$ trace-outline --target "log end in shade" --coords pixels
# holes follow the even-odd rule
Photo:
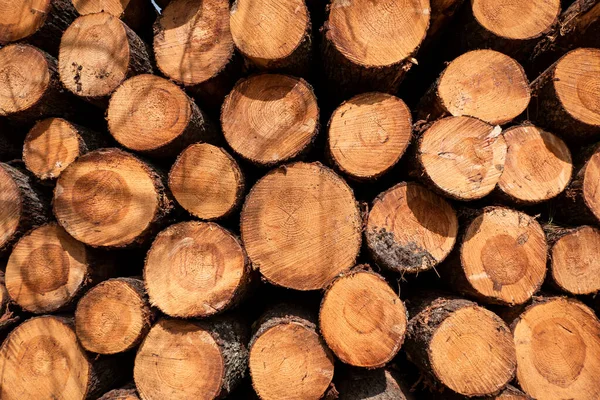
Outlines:
[[[351,268],[354,264],[360,248],[362,227],[360,212],[352,191],[346,183],[332,171],[318,163],[294,163],[277,168],[258,181],[247,197],[241,215],[241,232],[244,245],[253,264],[267,280],[278,285],[299,290],[314,290],[323,288],[338,274]]]
[[[55,223],[51,223],[35,229],[19,240],[15,246],[7,263],[5,279],[7,289],[12,299],[27,311],[35,313],[49,313],[57,310],[69,304],[79,294],[89,278],[90,272],[88,253],[84,245],[68,235],[66,231]]]
[[[585,226],[576,229],[562,237],[554,244],[551,250],[551,261],[550,270],[553,280],[560,288],[574,295],[594,294],[600,290],[600,260],[597,255],[600,254],[600,230],[589,226]]]
[[[336,376],[335,387],[339,392],[338,400],[363,400],[367,399],[378,400],[411,400],[414,398],[409,395],[408,389],[403,387],[396,375],[392,370],[384,369],[377,369],[373,370],[365,369],[354,369],[339,380]]]
[[[59,223],[76,239],[92,246],[122,247],[133,243],[145,233],[159,216],[167,201],[164,196],[164,188],[155,172],[147,165],[128,153],[115,149],[102,149],[87,154],[81,157],[64,171],[59,178],[54,193],[54,212]]]
[[[577,301],[563,298],[553,298],[531,306],[519,317],[513,329],[518,362],[517,379],[522,389],[532,397],[537,399],[552,398],[591,400],[600,398],[600,323],[592,310]]]
[[[412,55],[418,48],[425,37],[429,25],[430,15],[430,5],[428,0],[387,0],[383,2],[375,3],[369,0],[336,0],[331,2],[329,17],[327,24],[327,38],[336,48],[343,55],[353,63],[366,67],[380,67],[389,66],[399,63]]]
[[[376,368],[384,365],[396,355],[403,343],[407,322],[406,308],[398,296],[381,276],[367,271],[360,271],[337,278],[326,292],[321,305],[320,316],[320,330],[330,349],[345,363],[359,367]]]
[[[490,207],[472,221],[467,228],[460,251],[461,265],[467,280],[478,296],[494,302],[512,305],[525,303],[540,287],[546,275],[547,245],[543,230],[536,220],[524,213],[501,207]]]
[[[158,234],[147,256],[144,273],[146,285],[151,303],[165,313],[175,317],[203,317],[215,314],[231,306],[243,290],[248,280],[248,266],[246,254],[238,240],[229,232],[215,223],[211,223],[192,221],[173,225]]]
[[[80,15],[84,15],[105,12],[118,18],[123,15],[130,3],[134,3],[130,0],[105,0],[101,1],[79,0],[70,0],[77,11]]]
[[[442,107],[450,114],[456,116],[464,115],[474,117],[495,125],[501,125],[511,121],[522,113],[529,104],[531,96],[528,79],[521,65],[510,57],[499,52],[491,50],[475,50],[466,53],[452,61],[441,75],[437,88],[437,94]]]
[[[27,110],[36,105],[48,89],[51,82],[51,75],[45,53],[31,45],[15,44],[0,48],[0,116],[9,116],[15,113]]]
[[[418,184],[414,183],[401,183],[376,197],[368,218],[366,233],[367,244],[377,263],[393,271],[415,273],[431,269],[446,258],[454,246],[458,229],[458,221],[454,210],[444,199]]]
[[[0,164],[0,204],[3,204],[0,208],[0,220],[3,222],[0,225],[0,249],[2,249],[14,240],[19,228],[20,223],[23,215],[23,196],[17,183],[11,173],[11,167],[5,164]]]
[[[551,28],[556,21],[561,10],[561,0],[535,0],[524,2],[514,2],[510,0],[472,0],[472,9],[475,19],[486,29],[496,35],[503,38],[515,40],[522,40],[533,39],[540,36]]]
[[[378,177],[393,167],[403,155],[410,142],[412,135],[412,121],[410,111],[403,101],[396,97],[388,94],[374,92],[358,95],[349,100],[336,109],[329,122],[328,141],[329,151],[336,165],[345,173],[357,179],[368,179]]]
[[[150,328],[151,320],[151,309],[144,296],[144,286],[143,281],[131,278],[118,278],[105,281],[90,289],[79,301],[75,313],[75,322],[76,332],[82,346],[88,351],[101,354],[113,354],[126,351],[137,345],[144,337]]]
[[[311,87],[305,80],[285,75],[271,74],[260,74],[239,82],[225,100],[221,114],[222,129],[226,140],[236,153],[252,162],[262,165],[269,165],[288,160],[298,155],[309,146],[317,133],[318,127],[319,111],[316,98]]]
[[[155,27],[154,46],[154,51],[158,67],[165,76],[185,85],[194,85],[204,82],[213,77],[223,70],[233,56],[234,46],[230,31],[229,20],[229,0],[206,1],[186,0],[172,0],[163,11]]]
[[[475,118],[467,117],[449,117],[437,121],[423,134],[418,144],[417,155],[418,161],[421,165],[425,176],[436,189],[453,198],[466,201],[480,199],[493,191],[502,174],[506,158],[507,146],[500,127],[495,127]]]
[[[240,168],[234,158],[221,148],[205,143],[198,143],[190,146],[183,151],[174,164],[169,174],[169,187],[174,197],[181,206],[191,214],[201,219],[211,220],[219,218],[229,214],[235,209],[241,200],[244,187],[244,179]]]
[[[573,169],[570,150],[563,141],[554,135],[532,125],[521,125],[506,130],[503,134],[508,149],[503,173],[498,183],[498,188],[510,198],[518,202],[531,203],[539,203],[550,199],[558,195],[566,188],[570,181]]]
[[[50,10],[51,6],[51,0],[0,0],[0,44],[4,44],[22,39],[30,36],[37,32],[43,25]]]

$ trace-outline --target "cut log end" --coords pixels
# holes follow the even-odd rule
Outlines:
[[[78,0],[70,0],[77,11],[80,15],[84,15],[105,12],[118,18],[124,13],[132,1],[130,0],[106,0],[100,1]]]
[[[583,187],[582,194],[585,204],[597,219],[600,220],[600,151],[594,153],[585,166],[585,170],[583,176]]]
[[[407,314],[404,305],[398,296],[381,276],[371,272],[359,271],[337,279],[325,293],[320,312],[320,330],[329,347],[345,363],[359,367],[376,368],[384,365],[392,359],[398,352],[403,342],[407,323]]]
[[[10,167],[5,164],[0,164],[0,205],[0,219],[2,223],[0,226],[0,249],[4,248],[15,239],[23,213],[23,196],[17,183],[10,172]]]
[[[358,95],[349,100],[336,109],[332,116],[329,124],[328,141],[329,150],[335,163],[343,172],[357,179],[369,179],[378,177],[393,167],[403,155],[410,142],[412,135],[412,121],[410,111],[403,101],[396,97],[388,94],[374,92]]]
[[[547,299],[528,308],[518,319],[514,328],[514,341],[519,362],[517,370],[517,379],[522,389],[533,398],[568,398],[586,400],[598,399],[600,395],[600,323],[592,310],[575,300],[560,298]]]
[[[454,246],[458,228],[457,216],[451,206],[442,198],[418,184],[412,183],[401,183],[377,197],[370,212],[367,224],[366,233],[367,243],[378,264],[393,271],[415,273],[431,269],[446,258]]]
[[[244,189],[244,180],[242,172],[234,158],[221,148],[202,143],[191,145],[182,152],[174,164],[169,175],[169,187],[178,203],[191,214],[201,219],[210,220],[219,218],[230,214],[238,205],[241,200]]]
[[[361,216],[352,191],[342,179],[330,170],[317,163],[294,163],[274,170],[261,179],[252,189],[246,200],[241,217],[241,234],[249,256],[253,264],[267,280],[278,285],[299,290],[314,290],[322,288],[338,274],[351,268],[354,264],[361,245]]]
[[[503,134],[508,148],[504,170],[498,184],[499,190],[515,201],[526,203],[539,203],[555,197],[565,189],[570,181],[573,169],[571,154],[567,146],[562,140],[550,133],[531,125],[522,125],[505,130]]]
[[[138,395],[136,389],[115,389],[106,393],[101,397],[97,400],[140,400]],[[512,399],[502,399],[505,400],[514,400]]]
[[[5,44],[29,37],[35,33],[41,28],[45,21],[46,17],[50,13],[51,4],[51,0],[1,0],[0,5],[1,12],[0,17],[0,44]]]
[[[203,317],[215,314],[233,305],[248,282],[248,265],[246,255],[239,241],[229,232],[215,223],[197,222],[193,221],[172,225],[157,236],[148,254],[144,272],[146,284],[151,303],[170,316],[189,318],[190,317]]]
[[[262,74],[247,79],[238,83],[226,99],[222,108],[221,119],[224,136],[235,152],[252,162],[262,165],[270,165],[288,160],[298,155],[309,146],[317,134],[319,114],[316,98],[310,85],[302,79],[276,74]]]
[[[475,296],[489,301],[512,305],[525,303],[540,287],[546,275],[547,245],[543,230],[535,219],[523,213],[500,207],[492,207],[487,209],[468,225],[460,252],[462,270]]]

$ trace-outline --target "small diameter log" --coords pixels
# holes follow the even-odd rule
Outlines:
[[[260,69],[269,70],[278,70],[301,76],[308,74],[312,43],[311,36],[311,25],[310,16],[304,0],[236,0],[231,9],[230,25],[232,37],[237,48],[251,64]]]
[[[345,102],[335,110],[329,122],[328,133],[328,150],[335,164],[341,171],[355,179],[364,180],[375,179],[388,171],[398,162],[405,152],[412,138],[412,120],[410,110],[401,99],[388,94],[373,92],[356,96]]]
[[[244,328],[235,320],[219,318],[204,322],[162,319],[154,325],[140,347],[135,360],[134,379],[141,400],[164,400],[213,399],[225,397],[237,386],[246,373],[248,355]]]
[[[244,177],[240,168],[234,158],[223,149],[206,143],[198,143],[190,146],[181,153],[173,165],[169,174],[169,187],[176,201],[192,215],[200,219],[211,220],[220,218],[228,215],[240,204],[244,190]]]
[[[191,98],[187,96],[181,88],[165,79],[152,75],[143,74],[132,78],[124,82],[113,94],[108,105],[107,118],[109,131],[116,140],[125,147],[134,151],[146,153],[152,156],[173,157],[180,153],[186,146],[199,141],[215,141],[217,135],[215,129]]]
[[[252,379],[252,384],[259,397],[263,400],[275,400],[284,398],[291,400],[316,400],[322,398],[332,381],[334,370],[334,360],[316,330],[316,325],[310,317],[299,311],[281,306],[266,313],[255,325],[255,330],[249,345],[249,368]]]
[[[152,321],[153,315],[145,293],[143,280],[132,278],[117,278],[104,281],[91,289],[80,299],[75,312],[75,324],[77,336],[83,347],[88,351],[101,354],[114,354],[130,350],[139,344],[149,331]]]
[[[256,183],[247,197],[241,215],[241,236],[252,263],[270,283],[298,290],[315,290],[324,288],[334,277],[354,266],[361,244],[362,223],[360,211],[350,187],[334,172],[318,163],[295,163],[280,167],[270,172]]]
[[[76,95],[95,104],[105,107],[109,96],[129,77],[139,74],[152,72],[152,66],[149,60],[149,53],[145,44],[129,27],[116,17],[105,12],[95,14],[85,15],[76,19],[63,35],[60,46],[58,67],[61,81],[65,88]]]
[[[76,400],[95,399],[120,379],[121,372],[117,365],[110,360],[90,360],[78,342],[71,319],[52,316],[40,316],[26,321],[13,330],[4,341],[0,350],[0,368],[3,372],[0,378],[0,395],[3,400],[44,399],[71,399]]]
[[[469,201],[482,198],[489,194],[493,191],[500,179],[503,171],[507,152],[507,146],[500,127],[495,127],[475,118],[467,117],[448,117],[437,121],[427,128],[418,140],[416,152],[416,167],[411,173],[435,190],[446,196],[462,201]]]
[[[586,48],[580,48],[568,53],[548,69],[531,84],[535,101],[532,101],[529,111],[530,118],[539,125],[559,135],[568,142],[582,142],[594,140],[600,137],[600,74],[600,49]]]
[[[6,254],[11,248],[14,243],[26,232],[47,222],[49,218],[49,205],[46,198],[39,190],[35,184],[33,178],[24,170],[0,162],[0,255]]]
[[[507,129],[503,133],[507,148],[506,159],[503,172],[498,182],[499,192],[506,198],[516,203],[533,204],[543,202],[555,197],[565,190],[571,179],[573,168],[571,154],[566,144],[560,139],[554,135],[530,124],[524,124]]]
[[[495,314],[467,300],[439,297],[423,306],[409,322],[405,346],[409,359],[433,380],[434,384],[439,384],[457,393],[468,397],[489,395],[501,390],[514,378],[516,366],[515,346],[508,326]]]
[[[0,271],[0,339],[4,339],[6,334],[11,330],[13,326],[21,320],[20,314],[15,314],[13,307],[14,303],[10,297],[5,285],[5,275],[3,271]]]
[[[101,397],[97,400],[141,400],[137,393],[135,387],[127,389],[123,388],[124,389],[115,389],[110,391],[106,393]],[[508,400],[510,399],[505,399]]]
[[[377,196],[370,211],[366,227],[366,238],[369,249],[376,262],[381,266],[395,272],[406,273],[417,273],[433,268],[445,259],[454,246],[458,230],[458,221],[454,209],[442,198],[419,184],[409,182],[399,184]]]
[[[304,79],[278,74],[260,74],[238,82],[230,94],[226,98],[221,111],[221,122],[224,136],[228,143],[237,154],[253,163],[264,166],[269,166],[292,159],[306,150],[316,137],[319,125],[319,108],[312,88]]]
[[[50,180],[55,179],[72,163],[80,156],[88,152],[103,146],[105,141],[101,134],[92,131],[61,118],[50,118],[40,121],[30,130],[25,138],[22,157],[27,169],[41,180]]]
[[[124,247],[130,245],[140,244],[162,226],[172,207],[160,175],[147,164],[130,154],[115,148],[96,150],[81,157],[67,168],[58,179],[54,193],[53,208],[57,220],[75,239],[94,247]]]
[[[537,399],[568,399],[591,400],[600,398],[600,322],[591,309],[576,300],[564,298],[546,298],[538,301],[529,307],[513,324],[514,341],[516,348],[518,365],[517,372],[517,379],[520,386],[527,394]]]
[[[367,91],[396,92],[404,76],[416,60],[413,58],[426,35],[430,18],[430,7],[429,0],[386,0],[376,4],[369,0],[331,0],[328,19],[323,28],[323,58],[325,62],[325,74],[338,91],[340,96],[346,96]]]
[[[382,276],[364,269],[355,270],[335,280],[325,293],[320,309],[319,320],[320,330],[328,346],[340,360],[348,364],[359,367],[376,368],[383,366],[393,359],[399,351],[404,339],[407,322],[407,313],[403,303],[398,296],[391,288]]]
[[[154,13],[152,5],[143,0],[69,0],[80,15],[84,15],[105,12],[123,20],[127,26],[131,27],[132,29],[141,33],[145,28],[152,24]]]
[[[249,283],[250,266],[245,252],[239,240],[228,231],[214,223],[191,221],[172,225],[157,235],[148,253],[144,270],[144,276],[151,304],[169,316],[186,318],[195,317],[205,317],[218,313],[239,303]]]
[[[355,369],[346,374],[340,381],[335,381],[335,386],[339,393],[338,400],[411,400],[414,398],[408,389],[401,383],[396,374],[390,369],[361,370]]]
[[[523,69],[519,63],[508,56],[493,50],[474,50],[462,55],[451,62],[421,100],[418,108],[417,119],[432,121],[445,116],[468,116],[477,118],[494,125],[502,125],[509,122],[521,114],[527,108],[531,97],[528,80]]]

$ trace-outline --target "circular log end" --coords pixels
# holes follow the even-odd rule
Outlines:
[[[0,29],[0,44],[4,44],[16,41],[30,36],[37,32],[43,25],[50,10],[51,0],[0,0],[0,25],[3,29]]]
[[[585,204],[598,220],[600,220],[600,151],[596,151],[591,157],[586,164],[583,176],[583,193],[582,193]]]
[[[0,221],[3,221],[0,225],[0,249],[7,245],[15,236],[19,227],[23,214],[23,203],[24,199],[20,189],[11,172],[13,168],[6,164],[0,162]]]

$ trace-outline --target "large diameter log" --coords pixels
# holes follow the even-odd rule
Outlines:
[[[404,340],[407,322],[407,313],[403,303],[381,275],[359,268],[336,279],[327,290],[324,295],[319,314],[319,324],[320,330],[328,346],[340,360],[348,364],[359,367],[376,368],[383,366],[396,356]]]
[[[354,369],[346,374],[338,381],[336,376],[335,386],[339,393],[338,400],[412,400],[414,397],[410,392],[408,388],[403,385],[396,373],[389,369],[362,370]]]
[[[366,238],[368,247],[376,262],[381,266],[395,272],[406,273],[416,273],[433,268],[445,259],[454,246],[458,230],[458,221],[454,209],[442,198],[417,183],[401,183],[384,192],[376,198],[370,211],[366,228]]]
[[[165,79],[153,75],[143,74],[127,80],[115,91],[110,100],[106,117],[110,134],[123,146],[134,151],[146,153],[152,156],[174,157],[190,144],[201,141],[216,141],[216,130],[209,121],[207,117],[181,88]]]
[[[230,319],[213,319],[208,322],[200,322],[166,319],[161,319],[152,328],[140,347],[135,360],[134,379],[141,400],[164,400],[213,399],[225,397],[235,388],[246,373],[248,354],[244,329],[238,322]]]
[[[241,236],[252,263],[270,283],[299,290],[314,290],[324,288],[335,276],[353,267],[361,245],[362,222],[359,209],[351,189],[339,176],[319,163],[293,163],[273,170],[256,183],[247,197],[241,215]]]
[[[405,346],[409,359],[419,367],[434,383],[467,397],[483,396],[495,393],[505,387],[514,377],[516,366],[515,345],[509,328],[497,315],[467,300],[438,297],[432,301],[423,303],[409,322]]]
[[[99,105],[105,106],[108,97],[129,77],[139,74],[152,72],[152,66],[149,60],[149,53],[145,44],[131,29],[116,17],[108,13],[103,12],[82,16],[76,19],[63,34],[60,47],[58,67],[61,81],[65,88],[74,94],[86,100]]]
[[[537,124],[559,135],[568,142],[582,142],[594,140],[600,137],[600,84],[600,49],[588,48],[579,48],[568,53],[548,69],[531,84],[535,98],[529,109],[529,117]]]
[[[84,15],[105,12],[123,20],[132,29],[141,33],[145,27],[144,25],[151,25],[154,14],[153,8],[151,4],[144,0],[67,0],[72,3],[74,7],[80,15]]]
[[[0,367],[3,372],[0,378],[0,395],[3,400],[42,399],[72,399],[76,400],[95,399],[120,379],[122,372],[112,360],[90,360],[78,342],[71,319],[52,316],[41,316],[26,321],[13,330],[4,341],[0,350]]]
[[[405,152],[412,138],[412,120],[410,111],[402,100],[392,95],[375,92],[358,95],[345,102],[334,111],[329,122],[328,131],[328,150],[336,166],[343,172],[353,178],[363,180],[375,179],[388,171],[398,162]]]
[[[498,189],[506,198],[516,203],[533,204],[543,202],[555,197],[565,190],[571,179],[573,168],[571,154],[566,144],[556,136],[528,123],[506,129],[503,134],[507,147],[506,159],[503,172],[498,182]]]
[[[396,92],[405,74],[416,61],[414,57],[429,28],[430,10],[429,0],[388,0],[376,3],[368,0],[331,0],[328,19],[324,26],[323,58],[325,62],[325,73],[328,79],[340,90],[339,94],[345,96],[367,91]]]
[[[101,354],[114,354],[130,350],[139,344],[149,331],[153,317],[153,312],[149,305],[142,280],[133,278],[116,278],[102,282],[88,291],[78,303],[75,313],[75,324],[77,336],[83,347],[90,352]]]
[[[469,116],[477,118],[494,125],[506,124],[521,114],[527,107],[530,101],[530,96],[529,82],[521,65],[516,61],[508,56],[493,50],[473,50],[462,55],[451,62],[421,100],[418,108],[417,119],[432,121],[445,116]]]
[[[319,108],[312,88],[304,79],[278,74],[261,74],[238,82],[230,94],[226,98],[221,111],[221,122],[224,136],[228,143],[238,155],[258,165],[270,166],[293,158],[305,151],[315,138],[319,127]]]
[[[228,231],[214,223],[191,221],[172,225],[157,235],[147,255],[144,271],[145,280],[151,304],[169,316],[186,318],[195,317],[204,317],[216,314],[239,303],[249,283],[250,266],[245,252],[240,242]]]
[[[271,70],[280,70],[296,75],[304,75],[308,74],[312,41],[310,16],[304,0],[258,0],[236,0],[232,6],[230,19],[231,33],[237,49],[255,66],[260,69]]]
[[[96,150],[81,157],[67,168],[58,179],[54,192],[53,209],[58,222],[76,239],[93,247],[123,247],[142,243],[150,235],[161,227],[172,207],[172,203],[168,196],[160,175],[147,164],[130,154],[118,149],[112,148]]]
[[[513,329],[518,364],[517,371],[517,380],[521,388],[532,397],[538,399],[572,399],[591,400],[600,398],[600,322],[591,309],[576,300],[563,298],[547,298],[539,300],[532,305],[514,322]]]
[[[257,322],[249,347],[249,368],[252,379],[252,384],[259,397],[263,400],[275,400],[283,398],[291,400],[318,400],[323,396],[332,381],[334,369],[333,358],[316,331],[316,326],[311,317],[306,315],[302,311],[279,307],[268,312]]]

